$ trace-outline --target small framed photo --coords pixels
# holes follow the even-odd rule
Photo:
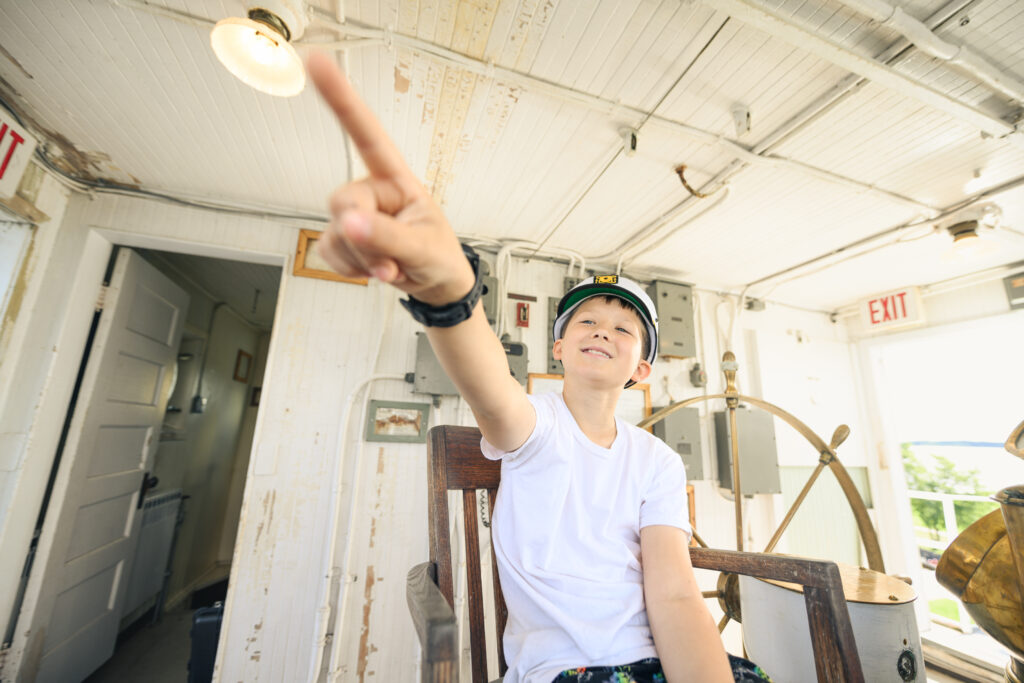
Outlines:
[[[293,269],[293,275],[362,285],[367,285],[368,278],[353,278],[345,277],[335,272],[319,254],[316,247],[316,243],[322,235],[321,231],[302,229],[299,235]]]
[[[425,443],[428,425],[430,404],[371,400],[365,430],[366,441],[417,443]]]
[[[261,387],[253,387],[251,396],[250,405],[251,406],[255,407],[259,406],[260,397],[261,393]]]
[[[239,349],[236,356],[236,362],[234,370],[234,380],[245,383],[249,381],[252,364],[253,356],[243,350]]]

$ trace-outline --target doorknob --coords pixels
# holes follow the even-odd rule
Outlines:
[[[146,492],[150,489],[154,488],[158,485],[159,481],[158,477],[154,476],[151,476],[149,472],[145,472],[140,487],[139,496],[138,496],[136,509],[140,509],[143,504]]]

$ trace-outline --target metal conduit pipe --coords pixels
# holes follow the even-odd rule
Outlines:
[[[1024,186],[1024,175],[944,208],[939,214],[926,219],[914,220],[891,227],[873,235],[862,238],[832,250],[827,253],[750,282],[744,286],[744,292],[753,287],[762,287],[768,283],[775,283],[773,287],[778,285],[777,281],[786,276],[786,282],[805,276],[812,267],[819,266],[825,261],[836,259],[836,263],[873,250],[884,240],[889,239],[906,231],[946,217],[986,199]]]
[[[882,0],[840,0],[841,3],[877,22],[896,30],[914,44],[920,50],[931,56],[956,65],[969,74],[1002,93],[1019,102],[1024,102],[1024,83],[1008,72],[1001,69],[966,46],[948,42],[939,37],[922,22],[897,7],[890,5]]]
[[[1002,119],[995,117],[868,57],[863,56],[831,41],[816,32],[793,23],[790,17],[780,16],[776,9],[756,0],[703,0],[706,4],[791,45],[864,77],[881,86],[912,98],[962,121],[994,137],[1006,137],[1015,144],[1024,146],[1024,135],[1020,134],[1021,128]]]

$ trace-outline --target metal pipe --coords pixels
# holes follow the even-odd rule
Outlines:
[[[966,46],[946,41],[939,37],[926,25],[900,8],[890,5],[882,0],[840,0],[841,3],[870,18],[899,32],[924,53],[957,66],[963,71],[994,89],[1019,102],[1024,102],[1024,83],[1014,77],[1012,73],[1001,69]]]
[[[1016,144],[1024,146],[1024,135],[1010,135],[1021,131],[1018,127],[1003,120],[985,113],[952,97],[867,57],[858,54],[829,40],[814,32],[793,24],[788,18],[780,16],[759,1],[751,0],[704,0],[707,4],[781,40],[850,71],[859,74],[888,89],[926,104],[960,120],[983,132],[996,137],[1007,137]]]
[[[762,285],[788,275],[793,275],[787,281],[808,275],[803,271],[828,259],[843,256],[829,266],[889,244],[881,241],[888,237],[897,238],[901,232],[940,220],[987,198],[1024,186],[1024,176],[1020,176],[1012,180],[974,196],[965,201],[958,202],[944,209],[939,213],[926,219],[917,219],[894,226],[834,249],[827,253],[810,259],[745,284],[745,289]],[[860,247],[862,251],[852,251]]]

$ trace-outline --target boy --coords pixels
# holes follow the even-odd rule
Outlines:
[[[443,214],[408,168],[381,126],[331,60],[315,53],[308,61],[309,74],[364,158],[370,177],[338,188],[330,198],[331,223],[319,242],[322,255],[334,269],[347,276],[374,276],[410,295],[403,304],[422,323],[439,360],[471,408],[483,436],[482,448],[487,458],[502,458],[502,478],[493,521],[494,544],[509,615],[504,644],[509,669],[504,683],[564,681],[734,681],[730,664],[695,580],[688,553],[689,530],[684,511],[685,474],[679,457],[653,436],[615,418],[614,411],[623,387],[648,377],[657,349],[657,322],[653,304],[635,283],[615,276],[593,277],[569,291],[559,306],[553,353],[564,365],[563,393],[530,397],[508,371],[506,356],[479,306],[478,262],[472,250],[463,250]]]

